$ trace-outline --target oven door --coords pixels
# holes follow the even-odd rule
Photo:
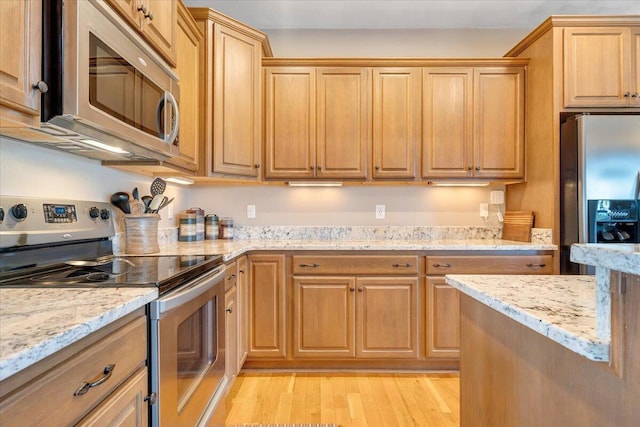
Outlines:
[[[151,415],[152,426],[196,426],[203,414],[207,409],[216,390],[223,382],[225,371],[224,345],[225,341],[224,284],[225,266],[223,265],[151,303],[149,307],[150,329],[150,352],[151,390],[157,393],[157,402],[152,406]]]

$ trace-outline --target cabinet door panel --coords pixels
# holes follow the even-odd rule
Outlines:
[[[418,278],[357,278],[356,283],[357,288],[356,323],[356,357],[361,358],[418,358],[418,344],[417,333],[418,329],[417,308]]]
[[[282,358],[286,356],[285,338],[286,322],[284,255],[251,255],[249,259],[249,279],[250,289],[249,302],[250,306],[249,315],[249,332],[250,336],[249,353],[249,358]]]
[[[426,294],[426,356],[432,358],[459,358],[460,334],[460,306],[459,291],[451,286],[447,285],[443,277],[427,277]]]
[[[606,28],[564,28],[564,102],[566,107],[627,106],[629,99],[624,97],[624,93],[629,91],[631,64],[629,47],[631,42],[629,29],[620,27]]]
[[[472,175],[473,157],[472,145],[473,141],[472,123],[473,72],[472,68],[425,68],[423,78],[423,137],[422,176],[426,178],[434,177],[457,177],[464,178]]]
[[[370,106],[370,89],[371,73],[370,69],[352,68],[318,68],[317,73],[317,131],[316,178],[365,178],[369,146]]]
[[[260,81],[259,72],[260,68],[261,48],[257,41],[239,32],[215,23],[214,98],[213,112],[214,118],[214,129],[213,172],[218,173],[254,177],[258,177],[261,144],[260,97]]]
[[[631,77],[632,83],[631,92],[637,96],[632,97],[630,102],[632,107],[640,107],[640,29],[635,29],[637,30],[632,31],[632,45],[633,53],[632,58],[634,58],[632,73]]]
[[[520,178],[524,176],[524,69],[520,68],[497,67],[474,69],[475,106],[474,129],[474,170],[474,176],[486,178]]]
[[[267,68],[265,72],[266,92],[265,113],[265,178],[312,178],[314,174],[316,145],[315,140],[316,113],[315,96],[315,68]]]
[[[354,309],[355,277],[299,277],[294,279],[294,357],[351,357],[355,356],[354,345]]]
[[[147,7],[151,14],[148,18],[143,18],[144,32],[150,42],[165,58],[171,65],[175,65],[176,61],[176,44],[177,0],[147,0]]]
[[[416,149],[420,136],[420,70],[408,68],[375,68],[373,72],[373,155],[373,178],[390,179],[398,178],[411,179],[416,178],[415,167]]]
[[[237,281],[237,320],[238,340],[237,369],[240,371],[248,355],[248,347],[249,343],[248,326],[249,295],[248,288],[248,270],[247,257],[243,256],[237,260],[237,268],[238,272]]]
[[[40,80],[41,50],[41,27],[42,5],[39,0],[32,1],[0,1],[0,36],[4,47],[0,59],[0,111],[2,115],[26,124],[35,125],[39,124],[40,92],[33,89],[32,85]],[[16,112],[5,110],[4,105]]]
[[[226,293],[225,298],[226,326],[225,324],[225,345],[226,349],[225,358],[225,372],[228,380],[232,380],[232,378],[236,376],[239,370],[237,365],[238,359],[238,324],[237,320],[238,316],[237,309],[237,293],[235,288]]]

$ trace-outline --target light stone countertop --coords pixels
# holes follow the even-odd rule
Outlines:
[[[6,288],[0,289],[0,381],[28,367],[141,307],[158,297],[157,288],[139,288],[47,289],[20,289]]]
[[[637,275],[640,275],[640,244],[576,244],[571,246],[571,252],[570,257],[573,262],[595,266]]]
[[[558,247],[552,244],[520,242],[497,239],[465,239],[455,240],[451,239],[433,240],[397,240],[383,239],[361,240],[327,240],[323,239],[313,240],[271,240],[261,239],[257,240],[209,240],[189,242],[168,242],[160,245],[160,252],[155,255],[198,255],[223,254],[225,262],[246,252],[264,250],[289,250],[293,251],[316,250],[347,250],[370,251],[380,250],[405,251],[449,250],[458,251],[529,251],[554,250]]]
[[[588,359],[596,361],[609,361],[609,341],[602,340],[596,333],[595,286],[595,276],[524,275],[446,275],[447,283],[475,299]]]

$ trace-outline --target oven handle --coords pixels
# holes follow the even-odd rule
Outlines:
[[[193,299],[214,287],[218,284],[222,282],[225,276],[226,268],[224,264],[215,269],[200,278],[196,279],[190,284],[156,300],[151,303],[150,317],[153,319],[159,319],[161,315]]]

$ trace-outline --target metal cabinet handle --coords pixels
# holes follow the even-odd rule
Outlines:
[[[226,309],[227,314],[228,313],[232,313],[233,311],[234,310],[230,307]]]
[[[399,267],[406,268],[410,267],[413,265],[409,263],[401,264],[399,264],[395,263],[397,264],[392,264],[392,267],[397,268],[401,268]]]
[[[637,92],[633,93],[631,96],[632,98],[636,98],[640,97],[640,94]]]
[[[41,80],[37,82],[32,85],[32,88],[41,92],[42,93],[47,93],[49,89],[47,83]]]
[[[317,170],[320,171],[322,170],[322,167],[321,166],[317,166]]]
[[[432,265],[434,266],[432,267],[441,268],[448,268],[452,267],[452,265],[447,263],[448,264],[441,264],[437,263]]]
[[[631,95],[631,93],[629,92],[625,92],[623,96],[626,98],[629,98]]]
[[[365,287],[362,286],[358,287],[358,292],[363,292],[364,288]]]
[[[526,266],[530,268],[541,268],[546,266],[547,265],[543,263],[539,264],[536,264],[530,263],[526,265]]]
[[[232,280],[236,278],[236,274],[232,274],[226,278],[228,279],[226,280]]]
[[[354,287],[350,287],[349,290],[350,292],[354,292],[355,290],[355,288]]]
[[[144,4],[137,7],[137,11],[142,12],[144,14],[148,13],[147,12],[147,8]]]
[[[257,162],[254,166],[255,169],[259,169],[260,168],[260,164],[258,163]]]
[[[300,267],[305,268],[315,268],[319,267],[319,264],[314,263],[312,264],[299,264]]]
[[[375,170],[379,170],[382,168],[378,165],[376,165],[375,168]]]
[[[116,365],[114,364],[110,364],[105,366],[101,377],[90,381],[82,383],[80,387],[74,392],[74,396],[84,395],[88,392],[90,388],[96,387],[102,384],[108,380],[111,376]]]
[[[468,166],[467,169],[468,171],[472,171],[473,167],[472,166]]]
[[[144,401],[149,402],[149,405],[152,405],[156,403],[157,399],[157,394],[156,392],[152,392],[152,393],[144,398]]]
[[[478,166],[476,166],[475,169],[476,171],[480,171],[481,168]]]
[[[244,274],[246,272],[243,270],[239,270],[240,275],[241,274]]]

